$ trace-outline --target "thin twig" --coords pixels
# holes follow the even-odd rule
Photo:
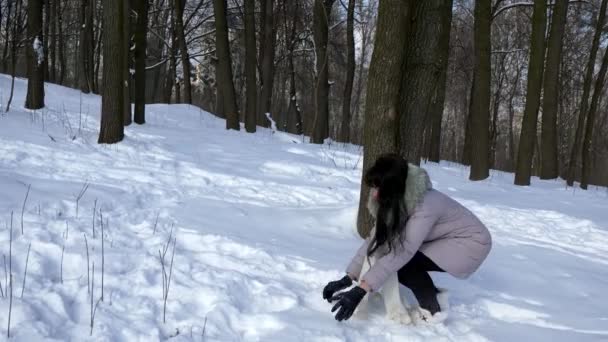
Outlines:
[[[208,317],[206,315],[205,320],[202,333],[202,338],[203,340],[205,336],[205,332],[207,320]]]
[[[96,213],[96,209],[97,199],[95,199],[94,204],[93,216],[92,227],[93,239],[95,239],[95,225]]]
[[[104,275],[105,257],[104,239],[105,241],[104,233],[104,227],[103,220],[102,218],[101,225],[101,237],[102,253],[101,282],[101,296],[100,298],[102,302],[104,299]],[[100,213],[101,215],[101,210]]]
[[[62,285],[63,283],[63,262],[64,258],[65,244],[65,240],[62,249],[61,261],[60,270],[60,279]]]
[[[166,323],[166,308],[170,286],[172,274],[172,270],[175,252],[176,246],[176,238],[174,238],[174,241],[172,255],[169,272],[169,277],[168,275],[166,290],[164,298],[163,313],[163,322]]]
[[[13,281],[13,277],[11,273],[10,278],[10,287],[9,285],[10,290],[9,305],[8,322],[7,333],[7,337],[10,338],[10,325],[12,312],[13,292],[13,287],[12,285]]]
[[[82,234],[84,235],[85,243],[87,258],[87,293],[91,294],[90,279],[90,267],[89,250],[88,243],[87,239],[86,234]]]
[[[26,260],[24,275],[23,280],[22,287],[21,298],[22,300],[24,292],[26,281],[27,273],[29,258],[31,246],[31,242],[28,247],[28,250]]]
[[[94,319],[93,301],[94,293],[94,287],[95,271],[95,267],[94,262],[93,260],[92,267],[92,281],[91,285],[90,302],[90,335],[92,336],[93,331]]]
[[[88,182],[85,182],[76,199],[76,217],[78,217],[79,207],[79,202],[86,192],[88,190],[89,184]]]
[[[3,253],[4,270],[5,274],[5,292],[7,297],[8,295],[8,288],[9,284],[8,279],[8,273],[7,268],[6,257]]]
[[[21,228],[22,236],[24,233],[24,227],[23,220],[24,212],[26,204],[26,202],[28,198],[31,186],[29,183],[25,198],[23,203],[21,217]]]
[[[156,230],[159,217],[160,212],[157,212],[157,213],[153,229],[153,235],[155,234]]]

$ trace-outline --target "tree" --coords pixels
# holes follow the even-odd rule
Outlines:
[[[531,176],[532,162],[537,136],[537,119],[540,100],[542,82],[545,50],[546,8],[546,0],[534,0],[534,10],[532,18],[532,25],[531,42],[527,86],[526,102],[525,106],[517,158],[517,165],[514,184],[518,185],[529,185]]]
[[[125,126],[131,125],[132,121],[131,101],[130,94],[131,74],[130,70],[131,68],[130,61],[131,41],[130,43],[131,35],[130,15],[131,11],[129,1],[123,0],[123,19],[123,55],[122,53],[123,61],[122,66],[123,84],[124,82],[123,91],[124,91],[123,98],[123,122]]]
[[[176,27],[175,28],[179,45],[184,81],[184,102],[190,104],[192,103],[192,96],[190,74],[191,76],[190,65],[190,58],[188,52],[184,31],[183,16],[186,0],[175,0],[175,10],[174,12],[175,16],[174,18]]]
[[[398,48],[404,46],[406,36],[409,29],[407,23],[412,0],[383,0],[379,4],[375,43],[371,60],[367,86],[365,113],[363,170],[365,170],[372,166],[377,157],[384,153],[397,151],[397,130],[399,119],[398,109],[399,93],[405,49]],[[361,187],[357,223],[358,232],[363,237],[367,237],[372,225],[372,220],[366,208],[369,190],[365,183],[361,181]]]
[[[543,179],[553,179],[558,177],[557,117],[558,103],[558,83],[564,32],[568,7],[568,0],[556,0],[552,18],[547,47],[547,52],[545,68],[543,102],[541,141],[541,164],[540,177]]]
[[[43,48],[43,34],[42,30],[43,10],[43,4],[42,0],[28,1],[27,10],[28,14],[27,27],[28,42],[26,50],[27,52],[27,69],[28,83],[25,107],[29,109],[39,109],[44,107],[44,72],[45,54]]]
[[[135,123],[140,124],[145,124],[145,108],[146,86],[146,58],[147,36],[148,12],[148,0],[133,0],[133,9],[135,13],[135,24],[134,39],[135,47],[134,51],[135,69],[134,84],[135,82],[135,95],[134,118]]]
[[[589,95],[595,67],[596,56],[599,45],[606,16],[606,10],[608,6],[608,0],[602,0],[601,6],[598,14],[596,27],[584,78],[583,85],[583,92],[580,101],[578,122],[576,128],[574,142],[571,150],[569,164],[568,162],[567,183],[569,186],[573,185],[576,173],[575,172],[578,161],[579,154],[581,153],[581,143],[587,115]]]
[[[289,103],[287,113],[287,131],[294,134],[303,134],[302,117],[298,103],[295,80],[296,78],[296,73],[294,59],[294,53],[297,41],[297,22],[299,18],[300,9],[299,8],[300,0],[296,0],[291,3],[291,8],[292,18],[289,34],[286,29],[286,41],[288,41],[288,55],[289,89]]]
[[[276,38],[274,20],[274,0],[261,0],[262,18],[261,30],[263,34],[262,41],[260,45],[261,63],[261,77],[262,83],[260,100],[258,104],[259,105],[258,118],[258,125],[265,127],[269,127],[269,123],[265,113],[271,113],[273,83],[274,77],[274,62]]]
[[[470,128],[471,137],[475,137],[475,142],[471,141],[469,159],[470,157],[471,166],[469,180],[481,180],[486,179],[489,175],[489,129],[491,82],[491,0],[477,0],[475,4],[475,22],[474,26],[475,52],[475,66],[473,88],[471,97]]]
[[[315,47],[316,61],[315,100],[315,109],[313,129],[311,136],[311,142],[315,144],[322,144],[329,134],[329,63],[327,51],[328,39],[328,27],[331,10],[335,0],[314,0],[313,28],[313,35]]]
[[[354,18],[355,0],[349,0],[347,10],[347,32],[346,37],[347,55],[346,78],[344,88],[342,110],[342,121],[341,126],[340,141],[345,142],[350,142],[350,129],[351,107],[351,102],[355,68],[355,55],[354,32]]]
[[[445,1],[442,5],[441,9],[442,13],[441,15],[442,21],[441,25],[442,31],[439,43],[439,69],[440,74],[438,80],[438,86],[433,97],[430,116],[430,134],[429,153],[428,157],[430,161],[436,162],[440,162],[441,137],[441,133],[445,100],[445,95],[447,79],[447,72],[449,55],[450,37],[452,14],[452,1]]]
[[[236,102],[236,98],[233,79],[231,60],[228,37],[228,31],[226,13],[226,2],[222,0],[213,0],[214,8],[216,36],[216,45],[218,64],[218,74],[217,83],[221,90],[223,101],[223,107],[226,119],[226,129],[230,129],[239,130],[240,128],[238,111]]]
[[[439,0],[413,1],[410,19],[411,25],[404,47],[406,54],[403,66],[399,112],[401,116],[399,122],[399,153],[411,163],[419,164],[422,152],[424,127],[430,116],[433,101],[437,92],[441,87],[439,83],[442,71],[447,65],[440,60],[447,46],[441,46],[440,41],[446,31],[450,31],[450,21],[445,19],[445,9],[446,5],[451,11],[451,1]]]
[[[124,87],[124,72],[123,65],[125,60],[124,55],[125,51],[124,36],[124,7],[121,0],[104,0],[103,5],[104,34],[103,41],[103,84],[102,101],[101,124],[98,143],[108,143],[108,144],[120,142],[124,137]]]
[[[604,53],[600,70],[598,73],[594,91],[589,109],[585,130],[585,134],[583,142],[582,159],[582,163],[581,182],[580,187],[583,189],[588,189],[588,184],[590,167],[591,155],[591,149],[596,115],[601,96],[603,96],[603,91],[606,73],[608,69],[608,49],[606,49]]]
[[[256,49],[255,24],[255,0],[245,0],[245,45],[246,90],[245,128],[247,132],[252,133],[256,131],[256,114],[257,106],[256,102],[257,96],[257,83],[256,70],[257,66]]]
[[[94,51],[93,46],[93,8],[94,3],[90,0],[81,0],[79,17],[80,21],[79,49],[78,64],[78,77],[80,90],[85,93],[90,93],[93,89],[93,73],[94,69],[93,55]]]

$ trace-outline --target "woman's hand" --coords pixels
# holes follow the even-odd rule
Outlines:
[[[323,291],[323,299],[325,299],[329,302],[331,302],[331,299],[335,292],[339,291],[343,289],[347,288],[352,285],[352,279],[347,275],[345,275],[342,279],[335,281],[329,282],[325,287]]]
[[[356,308],[367,292],[367,291],[358,286],[357,286],[346,292],[340,293],[330,299],[339,301],[335,304],[331,311],[332,313],[338,309],[339,309],[335,317],[336,320],[340,321],[349,319],[352,315]]]

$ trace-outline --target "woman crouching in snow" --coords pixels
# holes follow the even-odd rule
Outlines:
[[[331,312],[339,309],[335,317],[339,321],[348,320],[367,292],[379,290],[388,278],[396,272],[400,283],[412,290],[419,304],[418,313],[424,321],[440,321],[446,318],[437,298],[440,293],[427,272],[431,271],[446,272],[458,278],[467,278],[479,268],[491,250],[491,236],[484,224],[470,211],[446,195],[432,188],[428,174],[424,169],[410,164],[397,154],[385,154],[378,158],[373,166],[366,171],[363,181],[371,188],[367,208],[375,219],[375,226],[350,263],[342,279],[328,283],[323,291],[323,298],[330,301],[338,300]],[[361,277],[358,286],[334,296],[336,292],[347,288],[359,278],[365,258],[374,258],[369,270]]]

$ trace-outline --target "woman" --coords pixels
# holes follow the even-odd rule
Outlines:
[[[379,290],[387,278],[396,272],[400,283],[412,290],[420,306],[419,313],[426,322],[434,319],[441,311],[437,296],[439,292],[428,273],[430,271],[446,272],[458,278],[467,278],[479,268],[491,250],[491,236],[484,224],[470,211],[446,195],[433,189],[427,171],[414,165],[408,165],[407,161],[395,154],[387,154],[379,157],[373,166],[366,171],[363,181],[371,188],[367,208],[375,219],[375,226],[348,266],[345,275],[341,280],[329,282],[323,291],[323,298],[329,301],[338,300],[332,311],[339,310],[335,317],[339,321],[348,319],[367,292]],[[375,257],[375,261],[364,275],[360,275],[364,258]],[[347,288],[360,277],[359,285],[350,290],[334,296],[336,292]]]

